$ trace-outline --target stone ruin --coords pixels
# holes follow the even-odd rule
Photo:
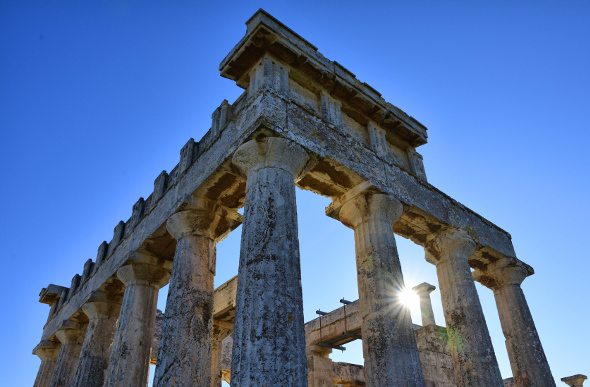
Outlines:
[[[42,359],[34,386],[143,386],[148,384],[150,363],[156,365],[154,386],[220,386],[222,378],[235,386],[505,386],[556,386],[520,284],[534,269],[517,258],[508,233],[429,184],[417,148],[427,142],[427,130],[419,121],[383,99],[380,94],[337,62],[326,59],[317,48],[261,9],[247,21],[247,33],[220,64],[220,73],[246,91],[231,105],[225,99],[212,115],[212,126],[198,143],[191,138],[180,151],[180,161],[170,173],[164,171],[155,179],[153,192],[133,205],[131,219],[117,223],[112,240],[99,245],[96,261],[87,260],[81,275],[75,274],[69,288],[51,284],[41,291],[40,301],[51,306],[40,342],[32,352]],[[354,231],[360,299],[304,325],[295,196],[296,187],[331,198],[326,214]],[[408,310],[397,299],[404,285],[394,234],[407,238],[424,247],[427,261],[436,266],[446,327],[435,324],[429,293],[435,288],[425,283],[414,288],[421,300],[423,326],[413,325]],[[514,378],[502,380],[474,280],[493,290]],[[238,276],[215,289],[216,244],[241,224],[242,234]],[[330,351],[358,338],[363,342],[364,367],[330,360]],[[158,290],[169,283],[165,315],[156,310]],[[581,386],[585,375],[561,379],[571,386]]]

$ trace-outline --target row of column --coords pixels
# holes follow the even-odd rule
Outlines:
[[[54,362],[55,349],[49,345],[36,349],[43,362],[34,386],[146,386],[149,373],[149,362],[159,288],[170,281],[164,324],[153,386],[219,386],[221,375],[220,366],[210,361],[220,349],[220,341],[231,329],[213,325],[213,295],[217,241],[228,233],[238,215],[207,200],[189,198],[179,211],[167,220],[167,229],[177,242],[172,273],[156,265],[134,261],[118,270],[117,275],[125,286],[123,300],[100,294],[82,307],[90,320],[87,327],[69,321],[57,333],[62,348]],[[246,142],[235,153],[232,164],[247,182],[241,244],[232,357],[232,386],[256,386],[273,385],[308,386],[296,209],[295,183],[310,162],[307,152],[293,142],[279,138],[265,138]],[[399,299],[404,283],[393,228],[403,212],[403,205],[391,196],[374,193],[363,193],[347,201],[340,210],[340,221],[354,230],[366,381],[367,386],[425,386],[409,311]],[[463,230],[450,229],[429,236],[426,244],[427,260],[436,265],[456,377],[457,386],[503,386],[502,381],[468,261],[476,245]],[[517,359],[516,385],[554,385],[523,294],[517,279],[494,289],[511,359]],[[518,382],[520,373],[532,383]]]

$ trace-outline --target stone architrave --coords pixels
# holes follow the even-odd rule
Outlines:
[[[487,287],[493,290],[512,370],[515,386],[520,387],[529,386],[554,387],[555,383],[529,308],[522,289],[520,285],[526,277],[534,273],[533,268],[515,259],[505,258],[487,266],[482,270],[476,270],[473,275],[475,279]]]
[[[271,137],[247,142],[240,147],[233,156],[233,165],[246,181],[246,192],[239,265],[232,365],[232,386],[279,386],[302,387],[307,386],[307,376],[297,216],[294,180],[298,178],[310,160],[307,152],[300,146],[286,139]]]
[[[170,275],[164,268],[154,265],[134,262],[120,268],[117,272],[117,276],[125,286],[125,291],[110,355],[109,365],[105,374],[105,382],[104,387],[146,386],[148,382],[151,346],[154,333],[158,290],[168,282]]]
[[[359,297],[359,305],[362,321],[361,327],[367,387],[391,386],[424,386],[423,374],[409,309],[400,301],[400,293],[405,288],[392,225],[399,219],[403,212],[403,205],[393,197],[382,194],[362,194],[352,198],[343,205],[339,214],[340,220],[348,227],[354,229]]]
[[[33,354],[37,355],[41,359],[41,363],[34,383],[34,387],[48,387],[50,383],[58,357],[60,350],[60,343],[46,341],[41,343],[33,350]]]
[[[154,386],[159,387],[180,386],[211,387],[211,363],[213,295],[216,258],[216,240],[224,236],[231,230],[234,220],[239,219],[239,215],[204,199],[190,197],[182,210],[172,215],[167,222],[167,229],[177,242],[166,306],[162,335],[155,374]]]
[[[419,296],[422,321],[422,326],[436,325],[432,305],[430,295],[436,288],[436,287],[427,283],[422,283],[412,288],[413,291]]]
[[[476,244],[465,231],[451,228],[429,236],[425,248],[427,261],[436,265],[438,279],[448,335],[448,342],[452,356],[456,382],[458,387],[469,386],[503,387],[503,383],[482,308],[472,275],[468,260],[475,250]]]
[[[61,344],[60,351],[49,386],[52,387],[70,387],[78,361],[84,338],[86,326],[82,324],[68,320],[64,320],[61,328],[55,333]]]
[[[82,347],[73,381],[70,387],[101,387],[104,381],[105,371],[108,366],[112,343],[121,306],[120,300],[115,297],[110,301],[104,300],[109,297],[102,296],[103,300],[94,300],[83,305],[82,309],[89,319],[88,327]]]

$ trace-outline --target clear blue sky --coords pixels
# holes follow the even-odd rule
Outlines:
[[[111,239],[116,222],[128,219],[135,201],[152,193],[154,180],[163,169],[171,170],[178,161],[180,149],[191,136],[198,141],[211,125],[210,115],[223,99],[233,102],[242,91],[233,82],[219,77],[218,64],[245,33],[245,22],[260,6],[317,46],[324,55],[339,62],[429,128],[429,143],[420,149],[430,183],[511,233],[518,257],[535,267],[536,274],[522,284],[555,378],[579,373],[590,374],[589,298],[588,199],[590,76],[590,4],[582,1],[513,1],[475,2],[471,1],[305,2],[211,3],[147,1],[5,1],[0,2],[0,159],[2,166],[0,234],[2,239],[3,280],[0,285],[5,304],[0,323],[4,346],[0,354],[0,373],[6,386],[32,386],[40,361],[30,352],[39,341],[49,308],[37,302],[39,291],[50,283],[69,286],[73,274],[80,273],[87,258],[94,258],[100,242]],[[328,311],[339,306],[339,298],[357,298],[353,232],[324,215],[325,198],[298,191],[305,317],[310,320],[318,308]],[[423,250],[399,236],[399,249],[407,286],[427,282],[437,285],[435,267],[425,262]],[[511,374],[492,292],[477,286],[504,378]],[[218,246],[218,285],[237,273],[240,230]],[[339,361],[363,362],[359,343],[331,357]],[[437,322],[444,323],[438,290],[432,294]],[[164,308],[166,293],[161,293],[159,307]],[[413,310],[414,322],[419,322],[417,310]]]

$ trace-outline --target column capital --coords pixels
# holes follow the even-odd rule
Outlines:
[[[42,360],[57,360],[59,354],[60,348],[60,343],[55,342],[53,341],[43,340],[34,348],[32,353],[37,356]]]
[[[516,258],[506,257],[484,267],[476,269],[473,273],[474,280],[479,282],[483,285],[495,291],[510,285],[520,285],[524,280],[527,277],[535,273],[532,267],[521,261]]]
[[[465,230],[451,227],[430,235],[427,238],[426,244],[424,246],[426,253],[426,260],[435,265],[444,260],[454,257],[469,257],[475,252],[476,244]]]
[[[429,296],[436,288],[436,287],[430,284],[424,282],[412,288],[413,291],[419,296]]]
[[[64,320],[61,325],[58,329],[55,334],[56,336],[62,344],[71,343],[77,343],[81,345],[83,342],[85,334],[87,324],[80,323],[70,320]]]
[[[268,168],[276,168],[281,169],[292,175],[296,181],[304,171],[309,163],[310,158],[305,149],[300,146],[293,141],[278,137],[265,137],[260,139],[251,140],[241,145],[234,154],[232,162],[238,173],[245,179],[252,173],[259,169]]]
[[[339,217],[342,223],[348,227],[354,229],[360,224],[370,219],[377,218],[381,218],[392,225],[400,218],[403,213],[403,205],[394,197],[386,194],[374,193],[362,193],[353,197],[343,204],[339,212]]]
[[[149,285],[159,289],[168,283],[170,278],[170,274],[167,270],[160,266],[133,262],[121,267],[117,272],[117,276],[124,284],[127,287],[131,285]]]
[[[82,307],[82,309],[87,316],[88,316],[89,320],[98,319],[117,319],[121,308],[121,302],[103,301],[95,300],[86,302]]]
[[[170,216],[166,224],[168,232],[177,240],[181,239],[186,235],[198,235],[208,237],[214,240],[219,241],[229,234],[229,232],[239,226],[242,221],[242,216],[235,211],[216,204],[212,201],[202,198],[198,198],[188,195],[181,206],[179,211]]]
[[[577,374],[572,376],[561,378],[561,381],[572,387],[582,387],[584,382],[587,378],[587,375]]]

